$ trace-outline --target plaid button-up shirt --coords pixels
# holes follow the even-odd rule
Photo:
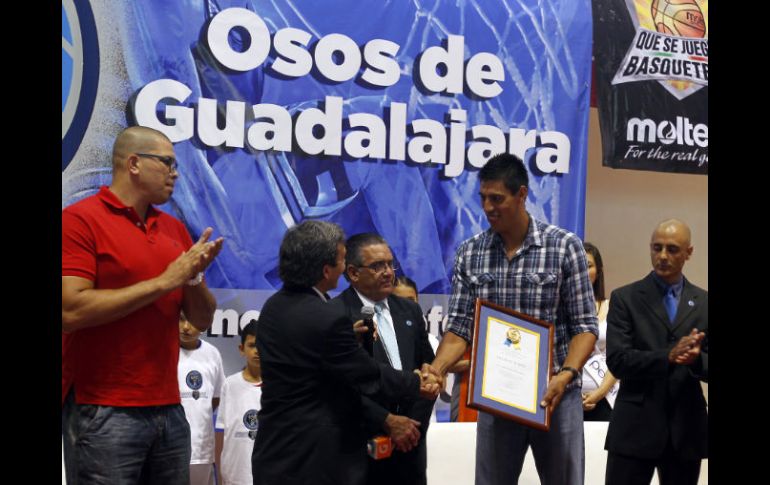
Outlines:
[[[528,232],[521,246],[509,262],[506,257],[504,244],[501,237],[490,229],[463,242],[456,253],[448,312],[448,330],[470,342],[472,341],[476,298],[480,298],[554,324],[554,372],[561,366],[567,354],[570,340],[575,335],[589,331],[598,337],[598,324],[592,287],[588,274],[587,262],[582,243],[576,235],[556,226],[547,224],[530,217]],[[568,387],[579,386],[579,379],[575,379]]]

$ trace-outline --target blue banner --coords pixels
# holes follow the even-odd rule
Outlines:
[[[340,223],[348,235],[364,231],[378,232],[388,241],[399,264],[426,294],[447,294],[454,252],[459,242],[488,227],[478,199],[477,170],[492,153],[507,151],[523,156],[532,176],[528,208],[533,215],[583,235],[592,24],[589,0],[523,0],[513,3],[456,0],[424,2],[301,1],[283,2],[239,1],[68,1],[62,1],[63,37],[79,39],[80,47],[62,50],[63,60],[78,51],[73,69],[63,65],[63,122],[66,106],[78,123],[63,124],[63,206],[95,192],[100,184],[109,184],[111,145],[118,130],[132,123],[158,128],[173,140],[181,171],[173,197],[163,208],[183,220],[195,238],[208,225],[225,238],[225,247],[206,275],[211,288],[271,291],[281,285],[277,273],[278,244],[287,228],[305,219],[316,218]]]

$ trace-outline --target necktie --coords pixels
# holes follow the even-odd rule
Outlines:
[[[672,287],[669,287],[666,292],[664,299],[664,304],[666,308],[669,317],[670,323],[673,323],[675,319],[677,310],[677,301]]]
[[[377,323],[377,327],[379,335],[391,365],[394,369],[401,370],[402,366],[398,350],[398,346],[394,329],[392,324],[383,312],[383,303],[375,303],[375,311]]]

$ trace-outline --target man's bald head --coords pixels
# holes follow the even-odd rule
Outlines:
[[[155,129],[138,126],[134,126],[125,129],[119,133],[114,144],[112,158],[112,180],[110,188],[126,205],[132,206],[142,214],[142,207],[146,207],[150,204],[163,204],[171,197],[178,174],[173,145],[167,136]]]
[[[693,249],[691,245],[691,235],[689,227],[683,222],[677,219],[669,219],[659,223],[653,232],[650,243],[650,250],[651,260],[655,273],[664,281],[669,284],[674,284],[681,280],[684,263],[689,259]]]
[[[658,232],[671,234],[675,234],[682,238],[682,242],[684,243],[685,247],[689,247],[691,242],[691,234],[689,226],[681,220],[671,218],[663,221],[658,224],[652,234],[652,240]]]
[[[118,167],[130,154],[138,152],[152,152],[155,147],[160,143],[171,143],[168,137],[160,131],[151,128],[139,126],[133,126],[125,129],[118,134],[113,148],[112,157],[113,167]]]

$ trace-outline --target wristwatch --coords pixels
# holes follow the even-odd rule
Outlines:
[[[579,374],[579,371],[574,368],[570,366],[563,366],[558,370],[557,374],[562,373],[560,372],[566,371],[570,372],[572,375],[572,379],[573,381],[578,378]]]
[[[203,272],[198,272],[196,276],[188,280],[185,284],[189,286],[196,286],[200,284],[203,280],[204,274]]]

